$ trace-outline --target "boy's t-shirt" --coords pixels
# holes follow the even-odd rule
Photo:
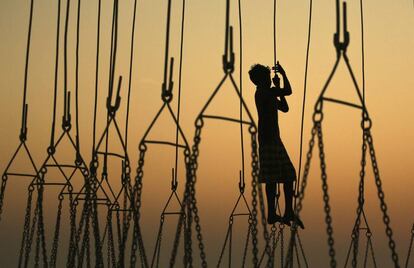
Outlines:
[[[276,88],[257,88],[255,94],[255,100],[256,106],[258,113],[259,118],[258,123],[258,136],[259,144],[262,144],[274,142],[280,137],[278,122],[278,114],[277,103]]]

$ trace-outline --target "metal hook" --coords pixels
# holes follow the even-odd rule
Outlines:
[[[165,80],[162,84],[162,100],[165,102],[171,102],[172,98],[172,92],[174,83],[173,82],[173,76],[174,58],[172,57],[171,56],[170,61],[169,78],[168,87]]]
[[[65,96],[64,101],[64,114],[62,118],[62,127],[65,131],[69,131],[71,128],[71,121],[70,106],[70,102],[71,96],[70,91],[68,91]]]
[[[233,48],[233,28],[231,25],[229,28],[229,31],[226,31],[226,34],[228,34],[228,39],[226,38],[225,52],[222,58],[223,62],[223,68],[225,73],[233,73],[234,69],[235,56]]]
[[[340,38],[340,11],[339,0],[336,0],[336,32],[334,35],[334,43],[337,53],[337,57],[339,57],[341,51],[345,53],[350,41],[350,38],[349,33],[347,30],[347,7],[346,2],[343,2],[343,40],[341,43]]]
[[[240,193],[244,193],[245,188],[244,173],[242,173],[241,169],[239,172],[239,187]]]
[[[22,125],[21,128],[19,138],[21,142],[22,142],[26,141],[27,137],[27,120],[28,108],[28,104],[25,104],[23,107]]]
[[[107,99],[107,109],[110,115],[113,117],[118,109],[119,109],[121,99],[120,95],[120,91],[122,83],[122,76],[119,76],[117,91],[115,100],[115,104],[113,106],[112,104],[113,92],[111,88],[109,91],[109,93]]]
[[[177,178],[176,178],[175,174],[175,170],[176,169],[172,168],[172,174],[171,185],[171,189],[172,191],[176,191],[178,184]]]

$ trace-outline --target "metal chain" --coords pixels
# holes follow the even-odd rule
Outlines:
[[[196,129],[194,139],[194,144],[192,147],[192,152],[190,164],[190,168],[189,189],[188,188],[189,194],[189,204],[191,213],[187,216],[190,224],[192,220],[194,218],[196,233],[198,243],[198,247],[200,251],[201,264],[202,268],[207,267],[206,255],[205,252],[205,248],[201,231],[200,219],[198,214],[197,201],[195,195],[196,172],[198,168],[199,145],[201,141],[201,131],[204,123],[202,118],[198,117],[195,124]],[[192,250],[190,242],[191,242],[191,224],[187,225],[187,235],[190,239],[189,238],[188,244],[186,250],[188,250],[188,265],[192,268]]]
[[[387,212],[387,206],[385,202],[385,197],[384,193],[382,189],[382,184],[375,152],[373,141],[370,130],[367,130],[367,140],[369,149],[369,153],[371,157],[371,160],[376,184],[377,188],[378,196],[380,200],[380,207],[383,214],[383,221],[386,227],[385,231],[388,238],[388,245],[390,249],[393,262],[395,267],[399,267],[398,255],[396,251],[396,245],[394,240],[392,236],[393,232],[390,226],[390,219]]]
[[[373,249],[372,240],[373,239],[369,238],[370,242],[369,245],[370,249],[373,262],[373,264],[375,268],[377,267],[377,263],[374,251]]]
[[[108,262],[109,264],[111,259],[112,261],[112,267],[115,268],[116,266],[115,250],[113,234],[112,221],[112,212],[110,207],[108,205],[107,225],[108,223],[108,254],[107,259],[108,257]]]
[[[50,267],[56,267],[56,263],[58,248],[59,239],[60,231],[62,205],[63,199],[63,195],[60,194],[58,198],[59,200],[58,208],[57,213],[54,237],[53,239],[51,255],[50,262]]]
[[[337,263],[335,257],[334,241],[333,234],[332,219],[331,214],[331,210],[329,202],[329,197],[327,179],[326,168],[324,148],[321,121],[316,123],[316,125],[318,138],[318,142],[320,162],[321,173],[322,185],[324,205],[325,217],[326,229],[328,236],[328,241],[330,261],[330,265],[332,268],[336,267]]]
[[[0,221],[1,223],[1,218],[3,210],[4,195],[7,183],[8,177],[8,176],[5,171],[2,176],[2,179],[0,191]]]
[[[31,213],[32,201],[32,197],[34,188],[33,185],[30,185],[28,191],[28,196],[26,210],[24,224],[22,239],[19,257],[19,260],[18,267],[21,267],[23,259],[23,255],[24,253],[28,254],[29,251],[30,253],[29,243],[25,242],[29,239],[30,223]]]
[[[405,267],[408,268],[409,263],[411,255],[411,253],[414,241],[414,223],[411,230],[411,237],[410,244],[409,244],[407,256],[406,261]]]
[[[307,259],[305,254],[303,245],[298,232],[296,232],[298,244],[299,244],[300,250],[302,254],[303,259],[305,264],[305,267],[307,268],[309,267]]]
[[[102,253],[102,246],[100,236],[99,224],[98,215],[97,202],[95,198],[91,203],[91,209],[90,207],[92,214],[92,225],[95,241],[95,248],[96,266],[99,267],[104,267],[103,261],[104,261]]]
[[[76,224],[76,219],[78,200],[73,200],[73,198],[71,194],[69,198],[70,214],[70,229],[71,229],[70,233],[70,237],[69,250],[67,260],[67,267],[74,267],[75,265],[75,260],[76,252],[78,248],[78,244],[80,239],[77,235]],[[81,219],[81,223],[79,227],[80,231],[82,229],[82,225],[83,223]],[[85,184],[85,185],[88,183],[86,179]],[[82,219],[84,217],[83,213],[82,215]]]
[[[184,237],[185,235],[186,227],[185,225],[186,217],[184,212],[185,210],[184,205],[181,209],[181,213],[183,213],[184,213],[184,215],[182,214],[180,215],[180,219],[178,221],[176,232],[176,234],[173,245],[173,249],[170,257],[170,261],[169,263],[170,267],[174,267],[176,257],[180,240],[180,238],[183,227],[184,225]],[[185,257],[184,255],[184,267],[185,265],[186,255]],[[184,242],[186,241],[185,239]],[[185,248],[184,251],[185,253]],[[181,218],[182,216],[182,220]]]
[[[247,236],[245,244],[243,256],[242,261],[242,267],[245,267],[246,259],[247,255],[247,251],[250,238],[251,228],[252,223],[251,219],[251,215],[249,215],[248,226]]]
[[[163,233],[163,229],[164,217],[162,217],[162,223],[161,223],[159,235],[158,240],[158,246],[156,250],[157,250],[157,254],[156,259],[157,257],[157,262],[156,266],[157,268],[159,267],[159,263],[161,252],[162,237]]]
[[[218,261],[216,268],[217,266],[217,268],[221,266],[221,264],[224,254],[228,240],[229,240],[231,229],[232,220],[229,220],[229,224],[227,230],[224,243],[221,251],[220,254]]]
[[[280,233],[278,231],[278,235],[276,237],[276,229],[277,231],[275,224],[273,224],[271,228],[271,231],[270,236],[272,240],[271,257],[272,257],[271,266],[273,268],[275,263],[274,261],[275,257],[275,254]]]
[[[133,204],[132,204],[134,220],[133,238],[132,245],[130,263],[130,267],[135,267],[136,261],[136,250],[139,249],[141,256],[141,260],[143,260],[146,268],[148,266],[147,259],[145,254],[145,250],[143,247],[143,243],[139,228],[140,213],[142,189],[143,185],[142,183],[145,154],[147,150],[147,146],[142,142],[139,146],[139,158],[137,170],[137,174],[135,178],[135,183],[132,195]]]
[[[39,214],[38,219],[38,239],[40,239],[41,245],[42,254],[44,267],[48,267],[48,261],[46,249],[46,243],[44,226],[43,215],[43,205],[44,183],[44,177],[47,172],[47,170],[44,166],[40,171],[40,176],[37,177],[39,178],[38,185],[38,201],[37,199],[38,205]]]
[[[315,137],[317,132],[317,128],[315,123],[315,119],[317,119],[317,117],[321,118],[321,116],[318,116],[318,112],[315,111],[313,116],[314,120],[314,125],[311,131],[311,137],[309,143],[309,147],[308,151],[306,155],[306,160],[303,173],[303,177],[297,198],[296,209],[295,213],[299,218],[299,214],[303,207],[303,202],[305,195],[305,191],[307,186],[307,182],[309,175],[310,167],[313,154],[313,150],[315,143]],[[289,266],[293,264],[293,246],[296,234],[297,234],[297,228],[291,228],[291,237],[289,243],[286,261],[284,267],[288,268]]]
[[[366,160],[366,156],[367,146],[366,141],[367,135],[366,137],[365,129],[363,129],[362,153],[361,164],[360,176],[359,191],[358,199],[357,216],[356,221],[353,228],[352,237],[353,252],[352,267],[356,268],[357,267],[359,239],[360,232],[360,228],[361,214],[363,213],[364,201],[364,190],[365,174]],[[364,120],[360,126],[364,127]]]
[[[160,220],[160,224],[158,230],[156,241],[154,249],[153,256],[151,262],[151,267],[154,267],[154,262],[157,257],[157,254],[159,254],[159,243],[161,243],[161,238],[164,222],[164,215],[161,215]],[[157,266],[158,268],[158,263]]]
[[[259,170],[258,162],[257,145],[256,136],[257,130],[255,126],[250,126],[249,131],[251,137],[251,141],[252,153],[251,151],[252,163],[251,161],[252,169],[251,173],[252,175],[252,213],[251,211],[252,217],[252,223],[253,227],[252,232],[253,256],[253,266],[258,268],[258,243],[257,212],[257,189]]]
[[[284,261],[284,226],[282,223],[279,227],[280,241],[281,258],[281,267],[283,267]]]

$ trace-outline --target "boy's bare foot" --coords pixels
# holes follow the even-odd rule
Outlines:
[[[288,213],[284,215],[283,220],[282,218],[283,223],[289,226],[291,226],[291,222],[293,222],[302,229],[304,229],[304,225],[303,223],[298,216],[297,216],[292,212],[293,213]]]
[[[274,214],[270,214],[267,219],[267,223],[271,225],[277,222],[281,222],[283,221],[282,217],[278,215],[276,213]]]

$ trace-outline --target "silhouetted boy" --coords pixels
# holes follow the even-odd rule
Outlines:
[[[259,117],[258,126],[259,154],[260,167],[259,178],[259,183],[266,183],[266,192],[268,207],[268,216],[267,221],[270,225],[276,222],[282,222],[290,225],[290,221],[295,221],[303,229],[303,224],[294,214],[292,205],[294,189],[293,184],[296,179],[296,171],[281,140],[279,131],[278,120],[278,110],[286,113],[289,109],[285,96],[292,95],[292,90],[290,84],[283,68],[278,63],[275,67],[275,76],[271,79],[271,73],[269,68],[259,64],[252,66],[249,72],[250,79],[256,86],[255,101]],[[275,203],[276,199],[276,183],[281,183],[284,185],[285,207],[285,212],[283,218],[276,213]],[[280,87],[280,80],[277,74],[278,72],[283,78],[283,88]],[[272,80],[275,87],[271,87]]]

